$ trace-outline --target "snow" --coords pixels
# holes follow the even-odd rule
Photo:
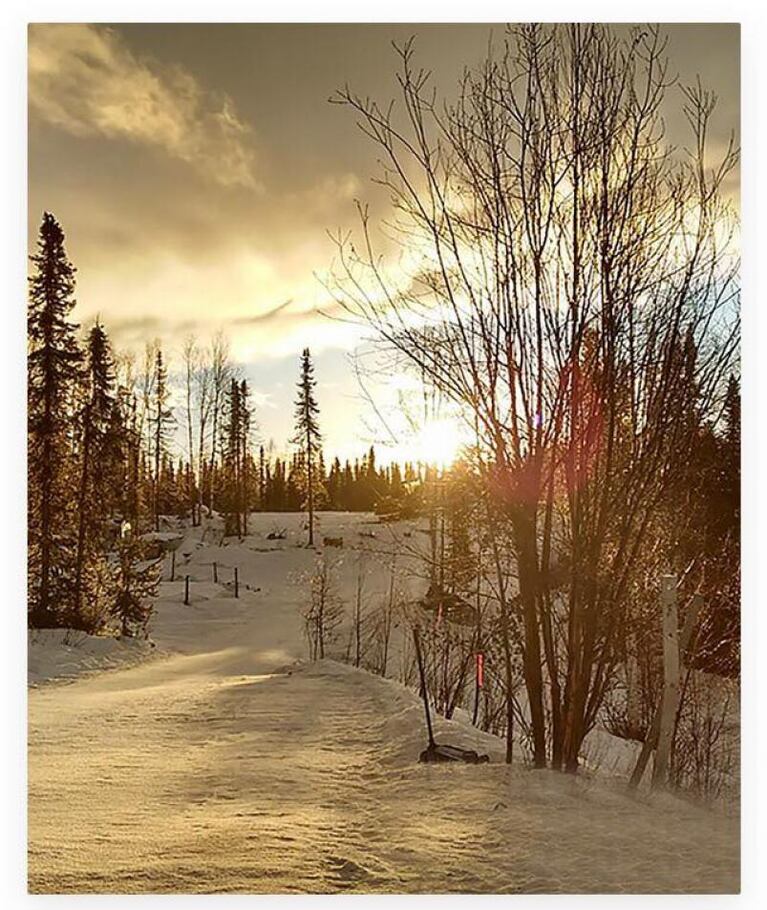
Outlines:
[[[183,539],[183,534],[175,531],[150,531],[141,535],[141,539],[148,541],[155,541],[167,544],[176,543],[180,544]]]
[[[72,629],[42,629],[28,631],[28,682],[33,687],[52,680],[71,680],[95,671],[119,668],[134,664],[156,654],[155,643],[129,638],[118,638],[111,636],[95,636]]]
[[[423,713],[416,694],[397,683],[333,661],[306,662],[300,612],[316,551],[304,547],[301,515],[257,515],[250,537],[220,546],[190,531],[177,552],[176,580],[163,582],[150,632],[159,657],[101,674],[92,670],[120,662],[121,648],[138,648],[118,642],[61,647],[37,642],[30,647],[30,666],[41,680],[90,671],[69,685],[41,685],[29,694],[29,884],[32,892],[422,893],[427,892],[733,892],[739,881],[738,821],[669,795],[632,795],[603,769],[574,777],[503,764],[503,742],[472,727],[461,711],[453,721],[435,718],[436,739],[490,754],[490,765],[419,765],[416,760],[426,741]],[[345,549],[335,552],[344,591],[351,600],[359,545],[377,549],[368,559],[370,597],[386,589],[386,547],[397,527],[378,526],[375,540],[360,535],[372,529],[369,515],[322,514],[319,535],[345,536]],[[286,540],[265,539],[275,525],[289,530]],[[191,577],[191,604],[183,606],[184,574]],[[240,577],[240,598],[234,598],[231,583],[235,565]],[[212,581],[212,563],[217,563],[219,584]]]

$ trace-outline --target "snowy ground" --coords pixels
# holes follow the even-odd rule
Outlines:
[[[617,781],[533,771],[501,764],[501,742],[460,721],[437,723],[438,738],[491,753],[492,764],[481,766],[429,766],[416,764],[425,736],[421,709],[414,694],[400,685],[331,661],[305,665],[300,613],[314,553],[298,547],[300,516],[255,516],[253,535],[240,544],[198,543],[191,534],[177,550],[177,574],[192,577],[192,605],[183,607],[183,581],[163,584],[152,631],[155,659],[100,674],[93,654],[85,676],[67,685],[48,684],[29,691],[29,884],[32,892],[667,892],[730,892],[738,889],[738,822],[669,796],[631,797]],[[323,515],[321,533],[345,536],[344,559],[350,581],[356,556],[349,543],[386,551],[386,528],[373,528],[363,516]],[[29,664],[35,679],[77,675],[78,659],[70,653],[56,664],[50,644],[36,648],[48,658]],[[371,586],[384,585],[383,558],[371,561]],[[271,542],[264,539],[273,526],[288,527],[288,539]],[[242,589],[237,600],[228,584],[237,565]],[[212,581],[212,562],[218,565],[219,585]]]
[[[33,687],[49,681],[73,680],[90,673],[110,669],[124,668],[157,655],[155,643],[136,639],[93,636],[76,630],[56,629],[30,630],[28,634],[28,683]]]

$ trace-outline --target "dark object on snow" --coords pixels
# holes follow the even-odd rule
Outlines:
[[[424,597],[420,602],[422,608],[437,614],[447,621],[464,626],[476,626],[477,619],[476,608],[463,598],[456,594],[445,591],[440,585],[433,583],[429,587]]]
[[[419,762],[425,763],[436,762],[452,762],[456,761],[474,764],[489,763],[489,756],[485,754],[480,754],[473,750],[464,749],[460,747],[435,743],[428,699],[428,694],[418,628],[414,627],[413,634],[419,673],[421,686],[421,692],[425,711],[428,735],[428,747],[420,753]]]
[[[430,744],[426,749],[422,751],[419,757],[419,762],[423,763],[460,761],[465,763],[478,764],[489,763],[489,756],[485,754],[480,754],[475,751],[447,745]]]
[[[267,535],[267,540],[282,540],[286,538],[286,530],[282,529],[278,530],[274,530],[270,531]]]
[[[323,546],[334,547],[339,548],[343,548],[344,544],[343,537],[332,537],[325,536],[323,539]]]

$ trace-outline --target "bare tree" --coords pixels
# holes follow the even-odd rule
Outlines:
[[[217,333],[212,340],[210,350],[210,392],[211,436],[209,471],[209,500],[211,509],[215,507],[214,470],[217,459],[221,453],[224,440],[223,424],[226,399],[234,373],[228,340],[223,333]]]
[[[679,452],[692,443],[689,423],[682,418],[693,378],[699,408],[712,411],[737,350],[738,263],[733,248],[735,218],[721,195],[721,185],[738,160],[733,144],[712,165],[706,134],[716,98],[698,85],[683,90],[682,113],[690,125],[690,150],[681,156],[664,142],[661,108],[671,84],[659,28],[632,28],[624,39],[605,25],[528,25],[509,28],[502,50],[463,77],[456,100],[439,104],[426,72],[415,68],[411,42],[399,49],[402,108],[381,106],[346,89],[335,99],[351,108],[385,161],[379,180],[394,200],[396,219],[389,232],[408,249],[393,272],[378,253],[367,209],[360,207],[362,242],[339,236],[334,295],[347,314],[364,322],[477,424],[477,467],[508,531],[522,631],[521,652],[535,765],[577,770],[581,743],[593,725],[610,684],[629,613],[628,589],[635,556],[648,542],[649,527],[679,466]],[[556,563],[566,565],[566,582],[558,592],[548,584]]]
[[[195,337],[191,335],[185,339],[182,349],[183,382],[185,406],[186,428],[189,469],[187,476],[187,500],[193,525],[197,524],[195,492],[195,429],[194,425],[195,413],[194,401],[196,380],[200,369],[200,351]]]
[[[325,658],[329,647],[336,641],[338,630],[343,618],[344,611],[343,604],[338,594],[334,564],[325,556],[318,558],[310,580],[310,591],[309,602],[303,614],[305,633],[309,646],[310,660],[320,660]]]
[[[209,425],[213,404],[213,372],[211,354],[210,350],[204,350],[200,352],[194,379],[194,395],[196,403],[197,423],[197,480],[198,496],[197,511],[199,524],[202,514],[204,478],[206,462],[206,453],[210,435],[209,430]]]

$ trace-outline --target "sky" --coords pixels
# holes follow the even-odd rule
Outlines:
[[[309,345],[314,355],[326,450],[345,456],[357,455],[373,442],[396,449],[359,386],[349,356],[365,341],[361,330],[326,316],[333,309],[322,279],[332,264],[335,248],[330,235],[357,225],[356,199],[371,204],[375,217],[387,215],[388,199],[371,179],[377,172],[377,154],[349,110],[328,100],[348,83],[358,94],[386,101],[396,95],[396,58],[391,43],[415,36],[418,62],[432,71],[437,88],[450,93],[464,67],[480,62],[492,36],[501,37],[503,25],[402,25],[56,24],[29,27],[29,241],[32,248],[43,211],[53,211],[66,232],[68,253],[78,270],[76,318],[85,325],[99,315],[118,349],[137,348],[158,337],[174,360],[187,336],[195,333],[204,344],[219,328],[229,336],[233,353],[252,383],[262,439],[282,451],[292,431],[292,404],[301,348]],[[739,126],[739,31],[736,25],[668,25],[670,67],[687,83],[698,76],[720,96],[711,131],[714,145],[723,146],[731,130]],[[673,88],[666,128],[671,141],[683,141],[683,125]],[[373,389],[385,408],[392,406],[391,393]],[[737,196],[736,173],[728,190]]]

